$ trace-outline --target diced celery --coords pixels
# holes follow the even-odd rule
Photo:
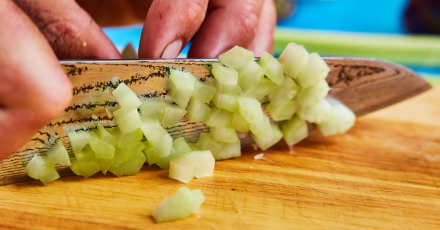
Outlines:
[[[355,122],[356,116],[350,109],[340,102],[334,99],[326,99],[331,103],[333,107],[332,112],[328,118],[319,124],[317,125],[317,129],[325,136],[327,136],[345,133],[347,131],[353,126]]]
[[[250,130],[253,134],[254,135],[260,138],[263,138],[270,137],[273,135],[270,121],[266,114],[263,114],[263,119],[259,121],[251,123],[250,124]]]
[[[216,88],[216,92],[219,94],[224,94],[233,96],[237,96],[239,95],[241,90],[239,86],[237,85],[223,84],[219,82],[220,81],[214,79],[214,84]]]
[[[122,177],[124,175],[125,165],[126,164],[122,163],[118,165],[117,166],[113,165],[107,170],[109,171],[113,174],[118,177]]]
[[[194,90],[192,96],[194,98],[202,102],[207,104],[209,103],[216,92],[216,89],[212,83],[207,80],[204,81],[196,80]]]
[[[171,68],[169,78],[165,78],[164,81],[170,81],[166,83],[164,88],[167,90],[167,94],[182,108],[186,107],[194,90],[194,85],[196,80],[192,74],[185,70],[185,72]]]
[[[277,85],[269,79],[267,77],[263,77],[258,83],[258,84],[254,86],[245,93],[244,92],[244,96],[251,97],[259,99],[261,99],[263,98],[270,93],[275,89]]]
[[[239,140],[238,139],[238,138],[235,130],[230,128],[222,127],[211,127],[210,130],[210,134],[214,139],[215,140],[221,142],[233,143]]]
[[[219,63],[215,63],[212,65],[212,69],[211,71],[214,77],[222,84],[237,85],[238,77],[238,73],[234,68],[230,67],[226,67]]]
[[[198,141],[196,145],[198,149],[203,150],[210,150],[214,157],[222,150],[223,143],[218,142],[212,138],[210,134],[208,133],[201,133]]]
[[[63,127],[66,135],[68,136],[70,144],[74,153],[77,153],[81,151],[85,146],[88,142],[91,137],[89,131],[82,125],[67,125]]]
[[[333,109],[331,105],[326,99],[323,100],[317,103],[311,105],[307,107],[304,107],[300,106],[297,112],[298,116],[302,119],[313,123],[318,123],[318,124],[328,119],[331,114]]]
[[[308,64],[307,64],[295,80],[296,80],[301,87],[306,88],[311,86],[326,78],[330,70],[330,69],[325,61],[316,53],[311,53],[310,56]]]
[[[203,203],[205,199],[205,197],[200,189],[194,189],[196,190],[191,190],[192,196],[193,194],[194,201],[192,213],[201,212],[201,210],[200,208]]]
[[[179,107],[178,105],[170,103],[171,102],[166,102],[166,105],[163,118],[162,117],[161,124],[164,126],[174,126],[178,121],[179,123],[180,119],[184,117],[187,112],[186,110]]]
[[[261,104],[257,99],[253,98],[240,96],[239,98],[238,96],[238,101],[239,105],[238,110],[240,114],[244,119],[250,123],[251,123],[263,120],[263,114],[261,106]]]
[[[140,151],[133,157],[124,163],[123,162],[124,168],[123,175],[127,176],[131,175],[135,175],[139,172],[146,161],[146,158],[142,152]]]
[[[164,222],[176,220],[185,218],[189,216],[193,212],[195,204],[194,203],[194,197],[190,190],[186,187],[181,187],[173,197],[165,197],[162,201],[154,210],[152,214],[156,222]],[[198,201],[199,204],[199,198]]]
[[[50,167],[46,172],[39,180],[45,185],[46,185],[50,182],[56,180],[60,178],[60,176],[58,172],[55,167]]]
[[[113,159],[115,154],[115,147],[114,147],[108,143],[103,141],[100,139],[98,137],[94,132],[91,132],[91,137],[92,137],[89,141],[89,145],[94,152],[95,152],[95,156],[96,158],[105,159]]]
[[[144,142],[145,147],[143,151],[143,152],[147,159],[148,164],[151,165],[152,165],[159,161],[160,157],[157,155],[155,147],[151,145],[147,140],[146,142]]]
[[[82,162],[91,162],[96,160],[95,154],[92,149],[88,146],[84,147],[79,153],[75,153],[75,158]]]
[[[298,45],[292,42],[293,43],[289,43],[278,59],[278,60],[284,67],[284,73],[290,77],[295,79],[307,64],[309,61],[309,55],[305,48],[302,45]]]
[[[262,52],[259,63],[262,68],[265,75],[271,80],[278,85],[280,85],[283,81],[284,77],[283,70],[284,68],[282,64],[276,60],[273,56],[266,52]]]
[[[295,100],[290,100],[278,106],[274,106],[271,102],[266,108],[267,110],[273,119],[273,120],[278,121],[288,120],[291,119],[294,114],[297,110],[299,106],[299,103]]]
[[[295,116],[291,119],[283,124],[281,128],[282,128],[283,135],[285,140],[288,145],[293,145],[299,142],[308,136],[308,130],[306,122],[297,116]]]
[[[183,137],[178,137],[180,138],[176,138],[173,142],[173,149],[175,152],[179,152],[183,153],[192,151],[190,147],[186,141]]]
[[[79,161],[79,160],[75,158],[72,158],[70,159],[71,163],[71,168],[73,172],[77,175],[80,175],[86,178],[91,176],[95,174],[100,171],[100,169],[98,163],[95,161]]]
[[[293,79],[286,77],[281,85],[274,89],[268,96],[270,100],[270,101],[274,106],[278,106],[281,105],[287,101],[292,100],[297,94],[300,88],[294,81]]]
[[[302,107],[306,107],[316,103],[324,99],[327,95],[330,89],[326,80],[322,80],[316,84],[311,86],[307,88],[301,88],[298,93],[297,98],[298,101]]]
[[[113,161],[113,166],[117,166],[125,162],[131,158],[136,154],[141,151],[145,148],[145,146],[141,141],[137,141],[132,144],[132,148],[128,149],[122,149],[116,148],[115,155]]]
[[[247,92],[249,90],[253,87],[257,85],[264,75],[263,70],[259,64],[252,60],[245,65],[236,71],[238,71],[238,84],[243,91],[243,92]]]
[[[187,113],[186,116],[190,121],[194,123],[195,122],[204,121],[208,119],[211,111],[211,109],[209,106],[202,102],[194,98],[191,98],[191,99],[186,109],[187,109]]]
[[[131,132],[137,129],[141,126],[141,119],[137,109],[129,109],[121,108],[113,113],[116,122],[122,134],[127,134],[125,133]]]
[[[213,156],[209,150],[205,150],[207,151],[193,151],[185,153],[184,156],[194,161],[194,176],[198,178],[212,176],[214,172],[215,160]]]
[[[249,132],[250,128],[250,123],[245,120],[240,114],[239,112],[234,112],[233,114],[231,128],[232,128],[244,133]]]
[[[191,151],[199,151],[201,150],[197,147],[197,143],[188,143],[189,148],[190,146]]]
[[[121,149],[126,150],[128,150],[132,148],[137,145],[138,145],[138,142],[143,138],[143,134],[140,128],[133,131],[125,134],[120,133],[122,134],[118,135],[118,137],[119,140],[116,146]]]
[[[173,145],[172,150],[169,156],[158,159],[157,162],[155,162],[160,168],[165,169],[169,169],[170,160],[173,158],[180,156],[182,156],[184,153],[192,151],[191,149],[183,137],[179,137],[173,141]]]
[[[118,87],[112,92],[113,95],[116,99],[121,107],[126,109],[131,110],[135,109],[141,105],[141,101],[140,100],[132,90],[124,83],[120,83]]]
[[[216,107],[220,108],[225,109],[232,112],[236,111],[238,107],[238,103],[237,96],[233,96],[225,94],[222,94],[216,93],[213,98],[212,100]]]
[[[46,185],[50,182],[59,178],[59,174],[55,168],[55,164],[50,162],[47,156],[38,156],[36,153],[26,167],[26,171],[29,176],[33,178],[41,181]]]
[[[241,150],[240,141],[238,141],[234,143],[223,143],[220,150],[216,153],[212,153],[216,161],[217,160],[223,160],[241,156]]]
[[[251,136],[256,143],[260,148],[262,151],[266,150],[275,144],[282,139],[283,135],[281,131],[277,125],[276,124],[272,124],[271,126],[272,130],[272,136],[261,138],[258,137],[252,134],[251,135]]]
[[[155,143],[154,147],[156,148],[156,152],[158,156],[163,157],[170,155],[172,147],[173,140],[169,134],[167,134],[167,135],[163,137],[163,139],[156,143]]]
[[[150,143],[154,145],[156,143],[161,140],[164,136],[168,135],[167,131],[158,123],[144,120],[142,125],[141,128],[142,131],[146,138]]]
[[[187,183],[194,178],[194,172],[195,172],[193,160],[190,159],[183,156],[179,156],[181,157],[176,157],[170,160],[169,177],[178,180],[182,182]]]
[[[243,67],[244,66],[249,62],[254,59],[254,56],[252,51],[247,50],[244,48],[237,46],[236,46],[226,52],[219,57],[220,62],[225,65],[231,67],[238,69]]]
[[[97,159],[97,163],[99,166],[99,168],[104,175],[106,175],[106,173],[110,167],[111,167],[113,163],[113,159]]]
[[[142,118],[151,119],[162,119],[166,105],[164,99],[161,97],[153,97],[149,98],[145,98],[141,99],[142,103],[140,107],[140,113]]]
[[[232,119],[232,113],[226,110],[218,108],[214,106],[212,106],[211,112],[208,119],[205,122],[208,126],[213,127],[217,127],[215,126],[222,127],[228,127],[231,125]]]
[[[105,128],[102,124],[98,124],[97,129],[97,134],[100,139],[113,146],[115,146],[117,143],[117,137],[113,135],[106,129]]]
[[[58,164],[70,166],[70,162],[68,154],[61,140],[55,135],[54,138],[56,138],[54,145],[48,150],[46,154],[48,158],[49,161],[54,164]]]

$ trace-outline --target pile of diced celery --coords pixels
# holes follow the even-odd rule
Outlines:
[[[46,184],[60,177],[55,168],[56,164],[69,166],[75,174],[88,177],[100,171],[105,174],[109,171],[118,177],[137,174],[145,163],[158,165],[161,169],[169,169],[169,177],[187,183],[194,177],[213,176],[215,160],[222,160],[241,156],[240,142],[236,131],[249,134],[262,150],[268,149],[283,138],[291,146],[308,136],[307,122],[313,123],[321,133],[327,136],[343,133],[353,126],[355,119],[354,113],[341,103],[333,99],[326,99],[329,89],[326,79],[330,69],[322,58],[316,53],[309,54],[301,45],[290,43],[278,59],[265,52],[259,60],[255,60],[252,52],[237,46],[220,56],[219,62],[212,65],[211,73],[214,78],[199,79],[186,70],[168,67],[163,86],[167,93],[168,97],[139,98],[129,87],[116,77],[111,81],[119,86],[111,93],[119,104],[118,109],[112,112],[117,127],[110,127],[97,120],[87,125],[70,125],[63,127],[74,156],[70,158],[62,142],[55,136],[50,149],[42,154],[35,154],[26,168],[28,175]],[[192,122],[202,122],[210,127],[210,132],[201,134],[197,143],[187,143],[182,136],[173,140],[164,127],[176,125],[185,115]]]

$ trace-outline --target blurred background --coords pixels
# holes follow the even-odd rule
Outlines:
[[[295,0],[276,0],[279,21],[274,35],[275,39],[274,56],[278,56],[288,43],[292,41],[305,46],[309,52],[317,52],[322,56],[350,56],[375,58],[399,63],[408,66],[428,80],[431,84],[440,85],[440,0],[434,0]],[[121,51],[127,44],[131,43],[137,51],[143,25],[134,25],[121,27],[107,27],[103,30]],[[181,57],[185,57],[190,43],[182,52]]]

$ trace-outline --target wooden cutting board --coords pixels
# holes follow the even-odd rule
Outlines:
[[[290,154],[285,142],[280,142],[270,150],[264,152],[264,159],[254,160],[255,155],[262,152],[251,147],[244,149],[241,157],[217,163],[214,177],[193,180],[186,185],[191,189],[200,188],[207,197],[200,213],[191,215],[188,219],[157,225],[150,214],[165,196],[171,196],[184,184],[168,178],[167,171],[154,167],[145,166],[137,176],[118,178],[114,176],[98,174],[87,179],[76,176],[65,177],[46,186],[37,181],[10,185],[0,187],[0,228],[41,229],[168,229],[172,228],[193,229],[429,229],[440,228],[440,114],[440,85],[421,95],[391,107],[360,118],[353,129],[344,135],[325,138],[315,131],[310,133],[310,137],[295,146],[294,152]]]

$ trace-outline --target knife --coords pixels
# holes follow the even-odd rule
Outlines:
[[[80,124],[98,119],[111,125],[112,119],[108,112],[116,109],[118,105],[108,91],[114,86],[108,82],[116,75],[124,82],[140,97],[166,96],[166,93],[162,87],[166,66],[172,66],[176,68],[184,68],[198,78],[211,78],[210,69],[211,64],[219,61],[216,59],[180,59],[162,60],[124,60],[60,61],[62,66],[72,83],[74,97],[69,107],[58,117],[44,127],[25,145],[17,152],[0,163],[0,185],[32,180],[26,175],[25,166],[34,154],[45,149],[44,144],[52,133],[57,133],[67,148],[66,137],[63,130],[63,125]],[[394,104],[419,94],[432,88],[426,81],[410,69],[397,64],[371,59],[359,58],[327,57],[323,58],[331,69],[327,78],[330,88],[329,96],[339,100],[347,106],[358,116],[369,113]],[[184,117],[175,127],[165,127],[173,138],[182,136],[189,142],[196,142],[200,133],[209,131],[208,127],[199,122],[191,123]],[[245,133],[238,133],[242,146],[251,144],[252,140]],[[57,166],[60,175],[72,175],[71,170],[65,166]],[[68,147],[69,155],[74,155]]]

